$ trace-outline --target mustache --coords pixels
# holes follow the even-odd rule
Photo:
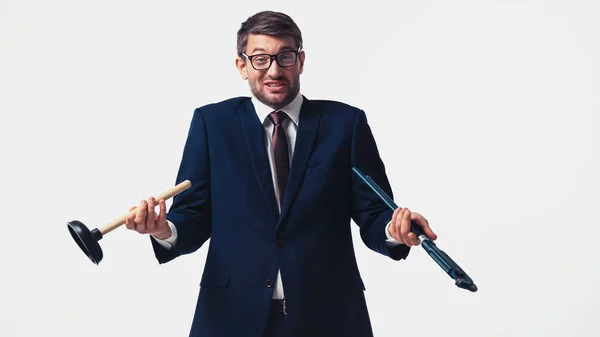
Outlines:
[[[275,81],[283,82],[285,83],[289,83],[289,79],[284,76],[279,76],[275,78],[271,77],[268,78],[263,80],[262,82]]]

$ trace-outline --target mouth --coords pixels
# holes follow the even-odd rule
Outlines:
[[[269,91],[273,93],[280,92],[286,87],[285,83],[281,82],[265,82],[264,85],[267,89]]]

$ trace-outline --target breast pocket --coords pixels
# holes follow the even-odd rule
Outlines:
[[[333,164],[328,162],[318,162],[314,160],[310,162],[309,162],[307,166],[305,175],[308,176],[318,174],[325,174],[331,171],[332,170]]]

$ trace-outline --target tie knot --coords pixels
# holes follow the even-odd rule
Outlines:
[[[284,121],[288,116],[285,112],[281,111],[275,111],[271,113],[268,116],[272,123],[277,126],[284,122]]]

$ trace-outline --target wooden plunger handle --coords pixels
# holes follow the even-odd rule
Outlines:
[[[155,199],[157,202],[161,200],[167,200],[187,189],[192,186],[190,180],[186,180],[157,196]],[[137,207],[116,219],[111,222],[98,230],[104,235],[115,229],[119,227],[125,223],[127,218],[130,214],[135,213],[137,209]]]

